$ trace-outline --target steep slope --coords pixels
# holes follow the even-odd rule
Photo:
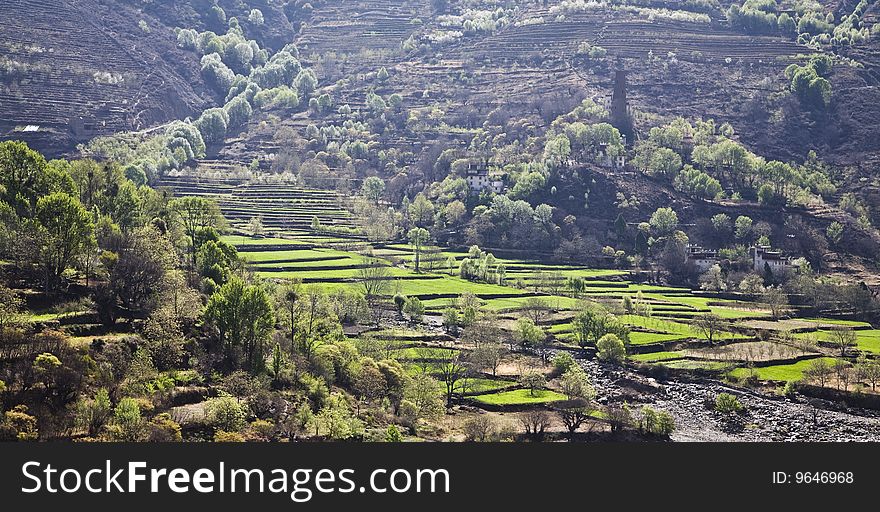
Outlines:
[[[102,0],[7,0],[0,4],[0,63],[0,134],[4,138],[24,139],[36,148],[53,155],[72,150],[76,144],[96,136],[124,130],[141,129],[173,119],[185,117],[204,107],[210,99],[199,75],[199,62],[177,50],[173,31],[160,21],[119,2]]]

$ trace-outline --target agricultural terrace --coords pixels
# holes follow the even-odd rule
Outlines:
[[[550,382],[545,389],[533,392],[523,387],[516,374],[497,376],[487,371],[460,377],[447,388],[445,381],[451,362],[473,348],[456,337],[443,318],[450,309],[461,315],[472,301],[480,314],[494,316],[505,339],[518,340],[518,319],[535,319],[551,345],[578,349],[577,316],[587,303],[601,304],[628,328],[628,358],[637,365],[662,366],[671,371],[700,371],[737,381],[754,380],[780,382],[803,380],[817,360],[835,364],[832,341],[835,329],[853,329],[857,336],[852,349],[874,355],[880,348],[880,332],[861,322],[821,318],[772,319],[768,306],[757,301],[722,299],[700,291],[632,281],[629,273],[614,269],[602,269],[510,258],[495,258],[495,265],[505,267],[503,279],[496,274],[484,280],[462,278],[460,265],[473,254],[460,250],[433,248],[420,251],[420,269],[416,273],[414,248],[408,244],[369,244],[363,241],[349,250],[341,249],[341,238],[328,237],[324,242],[305,232],[281,231],[274,237],[258,238],[242,233],[224,236],[223,240],[235,246],[257,277],[281,283],[294,279],[333,294],[340,291],[364,293],[370,270],[381,266],[382,292],[389,310],[393,310],[393,295],[419,300],[423,311],[417,314],[396,314],[394,322],[406,326],[367,331],[356,336],[378,345],[389,355],[403,362],[411,375],[425,373],[436,379],[438,389],[471,399],[473,405],[491,407],[525,407],[565,400]],[[714,317],[716,326],[700,326],[699,318]],[[584,283],[575,291],[570,288],[573,277]],[[540,362],[541,373],[548,374],[550,369]]]

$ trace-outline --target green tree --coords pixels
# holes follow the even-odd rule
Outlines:
[[[410,297],[406,299],[403,309],[403,312],[408,315],[411,321],[417,323],[421,322],[425,313],[425,307],[418,297]]]
[[[204,314],[205,321],[215,326],[219,332],[219,342],[228,358],[234,362],[243,354],[248,369],[255,372],[260,370],[265,358],[266,343],[274,328],[275,317],[271,302],[265,290],[258,286],[246,285],[238,278],[234,278],[211,296]]]
[[[246,413],[242,406],[235,397],[228,395],[222,395],[218,397],[211,399],[207,404],[206,408],[209,424],[219,431],[230,432],[238,432],[244,428],[246,421]]]
[[[378,177],[372,176],[365,179],[361,188],[361,194],[368,200],[377,205],[383,194],[386,187],[384,181]]]
[[[46,160],[41,154],[31,149],[23,142],[12,141],[0,142],[0,200],[12,206],[19,215],[25,215],[32,210],[39,196],[46,191],[41,190],[45,180]]]
[[[79,427],[87,430],[89,436],[93,437],[97,436],[110,418],[113,411],[108,392],[106,388],[100,388],[96,393],[95,398],[82,400],[78,403],[76,411],[76,423]]]
[[[666,207],[660,207],[652,215],[649,221],[650,228],[658,235],[665,236],[670,234],[675,230],[678,225],[679,221],[677,214],[672,208]]]
[[[413,248],[414,254],[414,268],[417,273],[420,271],[420,258],[423,245],[430,239],[430,234],[426,229],[417,227],[409,230],[408,234],[408,238]]]
[[[174,219],[180,224],[189,240],[189,251],[191,256],[192,268],[196,268],[196,254],[199,248],[199,235],[209,228],[218,228],[222,222],[222,216],[215,200],[205,198],[190,196],[172,200],[169,204],[169,208],[174,215]]]
[[[36,219],[40,226],[41,242],[39,258],[45,270],[46,285],[50,290],[57,285],[64,271],[94,243],[94,226],[92,218],[78,200],[63,192],[57,192],[39,199],[36,208]]]
[[[751,235],[752,231],[753,222],[751,218],[747,216],[738,216],[735,222],[735,235],[738,240],[745,240]]]
[[[835,244],[840,243],[843,235],[844,229],[843,225],[837,221],[833,221],[826,229],[826,234],[829,239]]]

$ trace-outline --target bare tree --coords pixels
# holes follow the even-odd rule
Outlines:
[[[536,441],[540,441],[543,439],[545,432],[551,425],[551,416],[546,410],[540,409],[534,409],[521,414],[519,419],[524,429],[526,434]]]
[[[827,360],[823,358],[819,358],[810,362],[804,373],[804,377],[808,380],[817,382],[820,387],[824,387],[834,370],[829,364]]]
[[[576,398],[561,404],[557,410],[563,423],[569,432],[570,439],[573,439],[575,433],[584,423],[588,421],[597,409],[593,401],[582,398]]]
[[[857,334],[853,329],[845,327],[840,327],[832,330],[831,333],[831,342],[840,352],[841,357],[845,356],[848,348],[857,345]]]
[[[495,424],[487,414],[481,414],[465,421],[462,427],[465,437],[467,441],[482,442],[489,441],[495,433]]]
[[[446,387],[447,406],[451,407],[456,384],[467,375],[468,368],[463,359],[460,351],[449,349],[442,358],[440,369],[440,376]]]
[[[718,315],[712,313],[708,313],[695,317],[692,323],[692,328],[696,331],[704,336],[708,340],[710,344],[715,342],[716,335],[720,333],[725,323]]]
[[[525,301],[522,308],[523,313],[531,319],[537,325],[539,325],[544,317],[550,309],[549,305],[545,299],[538,297],[531,297]]]
[[[391,273],[389,267],[378,260],[373,259],[367,262],[362,268],[358,269],[358,281],[364,293],[364,297],[369,307],[372,314],[372,319],[376,325],[380,324],[384,310],[383,297],[388,295],[391,287]]]

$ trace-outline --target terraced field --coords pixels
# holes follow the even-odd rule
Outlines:
[[[351,222],[342,199],[334,192],[250,184],[235,180],[202,182],[189,178],[175,178],[166,183],[182,195],[216,196],[235,233],[223,238],[235,246],[259,278],[282,282],[293,278],[330,292],[342,289],[361,291],[363,268],[376,263],[387,266],[388,298],[397,293],[420,299],[426,311],[425,323],[405,329],[388,328],[358,336],[361,343],[376,343],[374,350],[401,361],[411,373],[426,372],[438,379],[438,389],[446,390],[441,377],[453,338],[442,332],[439,319],[445,309],[457,306],[462,294],[473,294],[483,311],[497,313],[501,329],[511,330],[531,299],[539,298],[548,307],[539,326],[561,346],[577,347],[572,321],[585,300],[605,303],[630,329],[630,356],[633,363],[666,367],[669,371],[706,371],[733,379],[752,378],[774,382],[799,380],[812,361],[823,356],[835,361],[834,352],[828,348],[833,329],[850,328],[857,330],[856,351],[880,355],[880,332],[861,322],[822,318],[771,319],[769,310],[759,303],[717,297],[703,292],[657,284],[634,282],[628,272],[508,257],[495,259],[506,267],[504,284],[465,280],[458,276],[457,266],[468,254],[461,249],[429,248],[421,254],[422,272],[415,272],[413,248],[406,244],[369,244],[357,237],[315,232],[305,219],[320,216],[321,222],[345,227]],[[515,381],[483,374],[470,376],[455,384],[455,395],[472,397],[475,404],[490,407],[529,407],[564,399],[550,388],[533,395]],[[257,212],[263,213],[268,235],[255,238],[241,232],[247,220]],[[691,324],[695,318],[708,313],[721,317],[710,344],[709,334]],[[576,295],[567,286],[570,278],[579,278],[586,284]],[[640,314],[625,314],[621,308],[626,297]],[[814,343],[813,348],[798,345],[798,340]],[[769,332],[770,341],[757,335]]]
[[[286,184],[251,184],[244,178],[201,178],[195,175],[185,176],[165,176],[156,185],[171,189],[177,197],[192,196],[212,197],[216,199],[224,216],[232,227],[238,230],[246,230],[252,218],[259,217],[267,234],[283,234],[296,236],[299,241],[305,243],[342,238],[355,238],[349,232],[353,225],[351,215],[346,207],[344,198],[336,191],[308,189]],[[316,218],[321,228],[313,228]]]

